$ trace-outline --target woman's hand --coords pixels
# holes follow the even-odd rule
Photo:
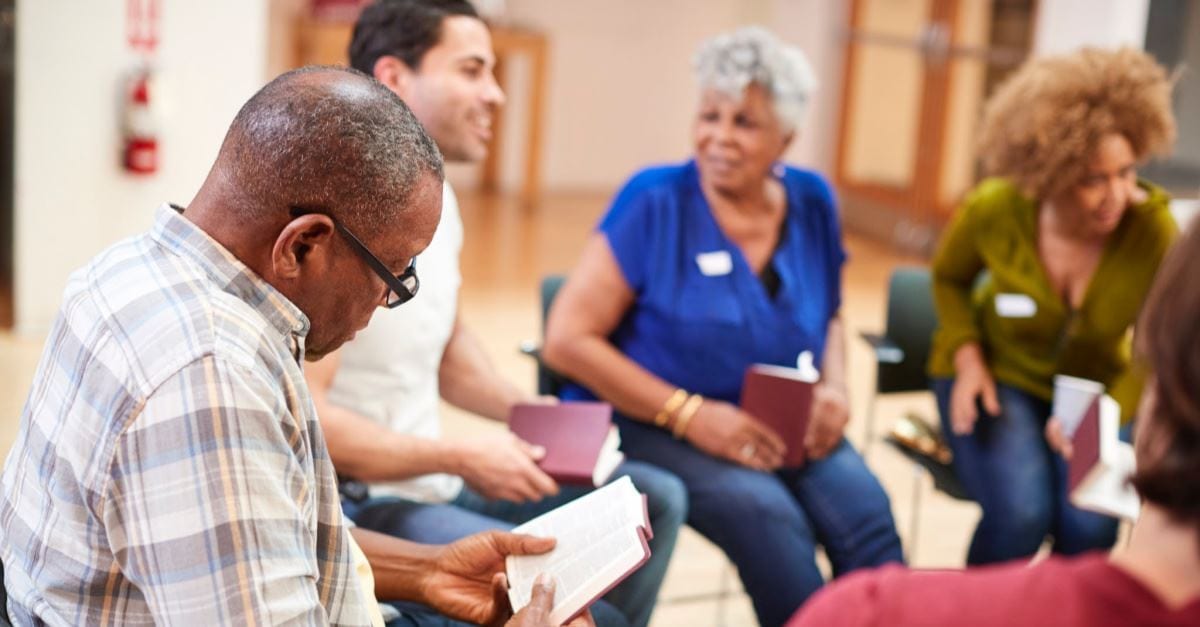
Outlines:
[[[711,455],[754,469],[767,471],[781,467],[786,447],[777,434],[737,407],[725,402],[706,398],[689,424],[685,434],[687,440],[701,450]]]
[[[977,399],[982,399],[983,407],[989,415],[998,416],[1001,410],[994,381],[984,361],[978,344],[968,343],[959,348],[955,355],[956,374],[950,401],[952,431],[959,436],[971,434],[978,418]]]
[[[1068,460],[1071,458],[1073,451],[1072,443],[1063,433],[1061,421],[1052,415],[1048,421],[1045,428],[1045,436],[1051,450],[1058,453]]]
[[[844,387],[822,382],[815,385],[810,414],[810,418],[804,442],[808,457],[814,459],[821,459],[828,455],[842,440],[845,428],[849,420],[849,410],[848,395]]]

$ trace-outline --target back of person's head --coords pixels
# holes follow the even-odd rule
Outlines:
[[[1194,225],[1175,245],[1162,264],[1144,307],[1137,329],[1137,351],[1154,372],[1144,393],[1151,396],[1143,406],[1149,408],[1148,415],[1141,416],[1136,441],[1138,464],[1132,483],[1144,500],[1164,509],[1179,523],[1193,525],[1200,534],[1200,285],[1193,275],[1200,266],[1200,228]]]
[[[1137,161],[1171,152],[1176,130],[1171,98],[1172,84],[1164,68],[1145,52],[1130,48],[1111,50],[1085,48],[1073,53],[1029,60],[1002,84],[986,103],[980,125],[977,148],[987,173],[1010,178],[1029,196],[1043,201],[1076,184],[1084,175],[1090,159],[1104,137],[1115,132],[1127,140]]]
[[[762,27],[748,26],[710,38],[702,44],[694,58],[694,67],[697,80],[702,90],[713,89],[740,100],[745,89],[752,84],[758,84],[770,96],[777,117],[786,130],[798,130],[817,85],[815,75],[807,58],[800,49],[784,44],[770,32]]]
[[[418,70],[426,52],[439,43],[443,19],[453,16],[480,17],[468,0],[377,0],[364,8],[354,28],[350,49],[350,66],[370,76],[378,59],[383,56],[397,57],[413,70]]]
[[[232,219],[247,225],[280,219],[297,210],[327,214],[367,233],[392,224],[409,204],[410,195],[424,177],[434,176],[440,185],[444,168],[438,149],[404,102],[383,85],[354,69],[331,67],[308,67],[284,73],[266,85],[242,107],[228,130],[209,181],[221,188],[222,203]]]

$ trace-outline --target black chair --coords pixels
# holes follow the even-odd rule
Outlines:
[[[4,582],[4,574],[2,561],[0,564],[0,627],[13,627],[8,615],[7,606],[7,601],[8,601],[6,589]]]
[[[926,268],[904,267],[895,270],[889,279],[886,327],[883,335],[863,332],[861,336],[873,349],[877,363],[876,384],[868,403],[864,437],[864,448],[869,447],[875,436],[875,408],[877,397],[884,394],[923,391],[930,389],[925,367],[929,357],[931,339],[937,323],[932,299],[930,274]]]
[[[859,333],[874,351],[877,365],[876,383],[869,401],[865,424],[864,451],[868,450],[875,436],[876,397],[886,394],[929,391],[929,381],[925,370],[929,357],[932,337],[937,325],[936,311],[933,303],[931,274],[927,268],[904,267],[894,270],[889,281],[885,334]],[[950,452],[938,429],[932,426],[938,424],[915,414],[908,414],[899,420],[884,439],[889,445],[929,473],[937,490],[957,500],[970,500],[952,468]],[[914,481],[910,536],[907,543],[910,554],[915,551],[920,521],[921,483]]]
[[[563,377],[546,366],[541,355],[541,344],[528,341],[521,344],[521,352],[535,359],[537,366],[537,390],[539,395],[550,396],[557,396],[563,385],[567,380]],[[565,276],[560,274],[555,274],[544,277],[540,286],[541,328],[543,339],[545,332],[545,326],[551,304],[565,281]]]

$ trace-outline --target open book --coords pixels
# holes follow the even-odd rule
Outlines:
[[[612,424],[612,410],[610,404],[595,402],[565,402],[557,404],[517,404],[509,416],[510,431],[527,442],[541,446],[546,450],[546,455],[538,463],[539,467],[551,477],[560,483],[593,487],[603,486],[625,457],[619,450],[620,438],[617,427]]]
[[[1089,408],[1098,397],[1105,393],[1105,386],[1100,382],[1059,374],[1053,378],[1054,389],[1051,415],[1057,417],[1060,423],[1063,434],[1066,438],[1071,438]]]
[[[740,406],[745,411],[776,432],[787,446],[784,463],[784,467],[798,467],[804,464],[806,455],[803,444],[807,429],[816,379],[813,372],[776,365],[754,364],[747,370],[743,383]]]
[[[1140,502],[1135,490],[1127,482],[1135,467],[1133,446],[1119,440],[1120,406],[1112,397],[1103,395],[1094,400],[1084,413],[1072,438],[1073,453],[1068,465],[1068,486],[1071,503],[1079,508],[1112,516],[1136,520],[1140,509]]]
[[[549,623],[559,626],[576,616],[645,563],[651,557],[648,541],[652,536],[645,496],[638,492],[629,478],[626,476],[517,527],[513,532],[557,538],[554,550],[542,555],[506,557],[506,568],[509,584],[509,598],[514,612],[529,604],[534,579],[543,572],[553,578],[557,586]]]

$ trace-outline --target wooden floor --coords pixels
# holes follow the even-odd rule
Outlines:
[[[522,340],[539,338],[538,282],[544,274],[568,271],[606,204],[607,194],[549,194],[539,209],[525,210],[510,198],[459,191],[466,233],[462,264],[464,280],[462,303],[464,317],[489,349],[498,368],[523,387],[534,389],[534,364],[519,354],[517,346]],[[960,567],[979,508],[933,493],[928,478],[887,448],[877,444],[866,449],[867,460],[890,494],[897,524],[912,563],[924,567]],[[654,626],[755,625],[754,615],[745,596],[736,592],[738,584],[721,552],[689,529],[681,536],[653,622]],[[894,266],[920,262],[897,256],[888,249],[849,235],[846,243],[850,256],[845,275],[843,314],[850,334],[849,366],[853,417],[849,429],[850,439],[863,450],[863,415],[873,380],[873,358],[855,337],[859,330],[883,328],[886,278]],[[19,415],[40,352],[40,341],[0,335],[0,450],[7,450],[15,436]],[[910,409],[933,416],[932,400],[924,393],[905,398],[880,400],[877,409],[879,430],[885,429],[895,417]],[[446,430],[450,435],[500,427],[446,407]],[[913,552],[912,505],[915,488],[922,490],[920,532]],[[724,586],[735,593],[722,604],[711,596]]]

